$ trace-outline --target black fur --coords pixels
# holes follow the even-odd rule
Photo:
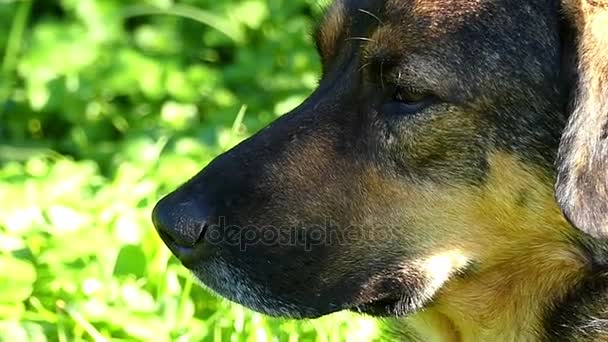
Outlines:
[[[158,203],[152,215],[158,232],[174,254],[205,284],[223,296],[258,311],[279,317],[317,317],[344,309],[380,316],[405,316],[432,305],[439,290],[419,261],[445,250],[455,239],[442,241],[445,235],[458,236],[444,221],[426,222],[420,215],[443,197],[438,192],[467,188],[472,193],[483,192],[492,173],[491,156],[508,155],[527,169],[539,171],[543,189],[518,188],[513,206],[527,213],[543,205],[535,194],[550,191],[556,178],[556,155],[574,96],[577,56],[574,23],[566,19],[557,0],[445,0],[341,0],[341,6],[332,6],[328,18],[317,31],[316,40],[323,64],[323,77],[318,88],[303,104],[207,165],[200,173]],[[593,341],[608,339],[607,243],[581,235],[574,227],[565,227],[572,249],[581,249],[587,264],[581,268],[582,281],[568,289],[566,296],[551,302],[539,324],[539,340]],[[464,281],[477,277],[484,260],[473,260],[448,276]],[[458,219],[459,206],[438,210],[435,216],[452,215]],[[493,207],[487,215],[502,211]]]

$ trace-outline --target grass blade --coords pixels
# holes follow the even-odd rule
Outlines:
[[[154,15],[167,15],[187,18],[209,26],[230,38],[236,43],[240,43],[244,41],[244,32],[238,28],[238,26],[225,19],[211,13],[192,6],[181,4],[176,4],[171,7],[166,9],[143,5],[138,5],[127,7],[123,12],[123,17],[127,18],[139,16]]]

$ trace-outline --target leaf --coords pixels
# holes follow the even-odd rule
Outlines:
[[[139,278],[144,276],[146,272],[146,266],[147,266],[145,254],[139,246],[133,245],[125,245],[120,250],[116,260],[113,272],[114,276],[127,276],[131,275]]]
[[[0,340],[3,341],[19,342],[23,341],[32,342],[42,342],[47,341],[45,336],[43,327],[41,325],[29,322],[23,322],[5,321],[0,323]]]
[[[37,277],[35,267],[29,262],[6,255],[0,255],[0,302],[7,303],[15,303],[23,301],[29,297],[33,290],[33,286]]]
[[[53,233],[63,233],[72,232],[89,225],[90,221],[86,214],[69,207],[60,205],[52,205],[47,212],[50,222],[55,229],[53,229]]]
[[[123,15],[126,18],[147,15],[169,15],[188,18],[209,26],[231,38],[234,42],[239,43],[244,40],[244,35],[238,26],[234,25],[229,21],[214,13],[202,10],[195,7],[182,4],[176,4],[171,7],[164,9],[143,5],[139,5],[128,7],[124,10]]]
[[[183,104],[172,101],[168,101],[163,104],[161,111],[161,119],[171,127],[174,129],[183,129],[193,124],[195,119],[198,112],[197,107],[192,104]]]
[[[250,1],[245,1],[241,3],[234,9],[233,13],[239,20],[252,29],[256,29],[260,27],[262,23],[267,17],[269,13],[267,5],[265,2],[258,0],[252,0]]]

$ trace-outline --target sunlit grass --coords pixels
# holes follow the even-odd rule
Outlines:
[[[297,104],[313,90],[320,68],[308,33],[312,24],[311,14],[318,12],[317,0],[143,0],[134,5],[121,0],[0,1],[0,42],[1,73],[0,83],[0,341],[368,341],[378,334],[373,320],[345,312],[311,321],[273,320],[223,300],[203,289],[164,247],[150,223],[150,211],[158,199],[196,173],[214,157]]]
[[[101,176],[94,163],[84,161],[32,159],[25,164],[9,163],[0,169],[0,203],[4,203],[0,211],[0,267],[3,271],[0,275],[0,336],[7,341],[64,340],[80,339],[102,341],[112,338],[163,341],[185,340],[241,341],[306,340],[329,341],[369,341],[378,335],[376,325],[370,320],[353,314],[341,313],[313,321],[294,321],[266,318],[208,293],[196,284],[195,280],[170,254],[160,241],[150,223],[149,216],[152,207],[165,188],[173,186],[193,172],[195,165],[190,158],[175,152],[164,154],[159,150],[165,146],[163,142],[142,147],[141,154],[156,153],[159,159],[137,164],[123,163],[112,180]],[[244,113],[244,108],[232,128],[225,129],[225,149],[244,138],[237,128]],[[208,160],[213,156],[207,155],[199,159]]]

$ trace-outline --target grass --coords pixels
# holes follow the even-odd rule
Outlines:
[[[0,221],[0,341],[371,341],[379,332],[373,320],[345,312],[311,321],[296,321],[267,318],[224,300],[204,290],[165,248],[150,223],[150,212],[157,200],[196,173],[213,158],[296,105],[314,89],[319,72],[318,60],[308,33],[319,8],[315,0],[140,0],[132,3],[121,0],[64,0],[58,1],[0,0],[0,32]]]
[[[161,195],[195,172],[202,165],[181,152],[163,153],[166,139],[142,144],[137,152],[142,154],[142,160],[122,163],[112,178],[103,177],[93,161],[73,161],[67,158],[33,158],[24,163],[7,163],[0,170],[0,228],[0,294],[0,337],[6,341],[68,341],[83,340],[102,341],[117,340],[166,341],[368,341],[378,334],[373,321],[352,314],[342,313],[318,320],[301,322],[267,318],[214,296],[198,286],[193,278],[170,254],[156,235],[149,219],[151,208]],[[234,127],[226,130],[228,147],[240,139],[237,128],[245,109],[240,112]],[[209,151],[201,151],[200,160],[211,160],[217,147],[209,147]]]

